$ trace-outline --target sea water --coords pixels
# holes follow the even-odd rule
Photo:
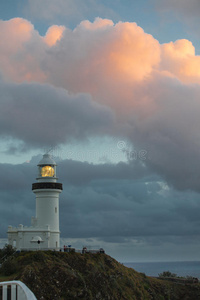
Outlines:
[[[174,273],[178,276],[183,277],[190,276],[195,277],[200,279],[200,261],[186,261],[182,262],[156,262],[136,263],[132,262],[128,263],[123,263],[123,265],[134,269],[139,272],[144,273],[148,276],[157,276],[165,271],[171,271],[169,272]]]

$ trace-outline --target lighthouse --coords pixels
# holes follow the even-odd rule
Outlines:
[[[21,224],[17,227],[8,226],[8,243],[14,246],[19,250],[49,249],[56,250],[60,250],[60,240],[59,217],[59,196],[62,191],[62,183],[57,183],[56,168],[57,167],[56,163],[49,154],[44,154],[42,160],[38,164],[38,174],[36,180],[38,182],[32,183],[32,190],[36,197],[36,215],[31,220],[31,226],[29,227]]]
[[[62,184],[57,182],[56,171],[56,164],[49,154],[45,154],[41,160],[38,165],[38,172],[37,183],[32,183],[32,189],[36,196],[36,219],[32,218],[32,224],[41,228],[48,227],[49,231],[49,236],[47,248],[55,248],[53,247],[60,248],[60,241],[59,218],[59,195],[62,190]]]

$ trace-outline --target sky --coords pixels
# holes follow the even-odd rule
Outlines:
[[[83,246],[94,248],[103,247],[107,253],[122,262],[170,261],[199,260],[200,246],[200,49],[199,41],[200,5],[199,0],[114,0],[18,0],[1,0],[0,5],[0,158],[1,179],[0,183],[1,219],[0,236],[2,245],[6,240],[7,225],[30,224],[31,216],[35,216],[35,199],[30,186],[36,181],[37,164],[45,152],[49,151],[58,164],[57,172],[64,189],[60,197],[60,224],[62,244],[70,244],[79,249]]]

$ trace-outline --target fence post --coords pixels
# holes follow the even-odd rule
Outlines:
[[[3,285],[3,300],[7,300],[7,285]]]
[[[17,286],[14,284],[12,284],[11,287],[11,300],[17,300],[16,296]]]

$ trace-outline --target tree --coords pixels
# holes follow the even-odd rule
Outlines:
[[[6,244],[3,249],[0,250],[0,261],[2,261],[6,259],[10,256],[14,254],[16,250],[15,248],[12,247],[14,246]]]
[[[0,273],[6,276],[7,276],[11,275],[17,271],[18,265],[16,261],[16,260],[11,257],[8,258],[8,259],[4,261],[0,268]]]
[[[165,271],[162,273],[158,274],[160,278],[161,277],[177,277],[177,274],[172,273],[169,271]]]

